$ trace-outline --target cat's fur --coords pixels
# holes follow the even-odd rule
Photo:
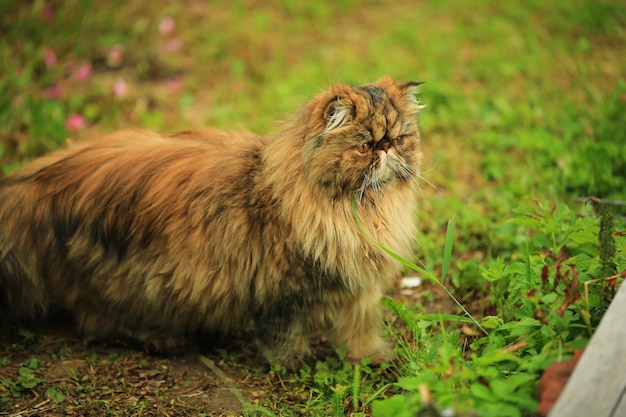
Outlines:
[[[401,267],[360,232],[351,206],[355,195],[359,219],[372,238],[401,255],[409,256],[415,239],[414,214],[417,202],[416,183],[421,156],[416,115],[420,107],[414,96],[415,83],[398,83],[386,77],[360,88],[339,85],[317,95],[274,137],[206,129],[163,135],[147,131],[123,131],[36,159],[0,181],[0,322],[4,329],[58,310],[70,311],[82,333],[90,339],[133,339],[156,351],[170,352],[182,347],[187,339],[198,333],[230,332],[253,322],[264,353],[271,359],[288,362],[310,353],[309,338],[315,332],[324,332],[333,344],[347,346],[349,358],[384,360],[390,351],[380,336],[378,304],[384,288]]]

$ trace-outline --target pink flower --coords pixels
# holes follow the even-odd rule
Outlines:
[[[53,23],[55,19],[55,10],[53,5],[49,3],[45,3],[41,9],[40,14],[41,18],[47,23]]]
[[[43,59],[45,64],[47,68],[51,68],[55,66],[57,63],[57,56],[55,52],[52,48],[48,47],[44,47],[43,54]]]
[[[182,41],[178,38],[173,38],[168,40],[167,40],[160,45],[159,48],[160,52],[170,53],[179,51],[181,49],[182,45]]]
[[[107,55],[107,64],[112,67],[119,67],[122,61],[124,52],[124,46],[118,44],[113,46],[110,50]]]
[[[158,29],[161,34],[166,35],[172,33],[175,29],[176,25],[174,20],[173,18],[168,16],[162,19],[159,24]]]
[[[68,131],[74,132],[80,130],[84,128],[86,124],[85,120],[83,116],[75,113],[75,114],[70,115],[67,119],[65,123],[65,126]]]
[[[174,77],[166,79],[166,86],[167,90],[171,93],[176,93],[180,92],[183,88],[183,84],[180,78]]]
[[[114,83],[112,87],[112,89],[114,96],[120,98],[126,96],[128,93],[128,84],[121,78],[117,78]]]
[[[74,73],[74,78],[78,81],[84,81],[90,77],[92,73],[92,67],[90,63],[83,63]]]
[[[47,88],[43,90],[43,93],[44,97],[52,99],[57,99],[61,97],[63,92],[63,91],[62,87],[58,84]]]

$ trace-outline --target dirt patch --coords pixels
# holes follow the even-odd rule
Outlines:
[[[265,362],[257,353],[251,340],[241,339],[234,342],[224,350],[206,352],[206,356],[224,375],[218,376],[200,360],[204,352],[199,352],[193,347],[182,357],[155,357],[127,347],[101,344],[86,344],[57,326],[39,328],[36,336],[28,335],[22,344],[13,344],[1,356],[4,365],[0,367],[0,397],[6,398],[0,405],[0,415],[23,416],[37,415],[56,416],[68,415],[85,416],[134,415],[150,416],[177,415],[239,415],[242,410],[242,401],[250,402],[268,390],[254,389],[263,385],[267,369]]]
[[[186,354],[176,357],[157,357],[129,347],[99,343],[87,344],[77,337],[69,324],[52,322],[22,333],[17,343],[6,347],[0,355],[0,416],[100,416],[223,416],[242,415],[244,403],[263,406],[271,410],[278,404],[289,404],[301,401],[303,386],[293,387],[285,380],[271,373],[267,362],[260,354],[251,335],[244,335],[225,342],[220,346],[208,350],[192,345]],[[410,305],[421,304],[425,301],[423,295],[426,290],[432,311],[451,312],[454,308],[447,296],[428,283],[412,289],[400,288],[399,279],[389,295]],[[332,347],[318,339],[312,364],[334,353]],[[388,313],[386,318],[397,326],[403,325]],[[210,361],[211,369],[202,361]]]

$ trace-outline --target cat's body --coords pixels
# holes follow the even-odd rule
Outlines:
[[[409,256],[415,239],[416,178],[421,157],[416,119],[419,107],[412,94],[414,83],[398,84],[387,77],[364,87],[338,86],[315,97],[281,132],[272,138],[246,133],[228,133],[213,129],[187,131],[168,136],[146,131],[122,131],[81,146],[41,157],[0,181],[0,323],[4,328],[58,310],[70,311],[83,334],[92,339],[134,339],[159,352],[177,351],[195,333],[227,333],[253,322],[267,357],[287,362],[309,353],[309,339],[313,332],[324,332],[334,344],[347,346],[350,358],[383,360],[389,352],[379,333],[378,301],[389,281],[401,267],[359,231],[353,212],[353,197],[357,202],[358,216],[372,238],[402,255]]]

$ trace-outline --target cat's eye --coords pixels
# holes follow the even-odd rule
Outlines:
[[[366,153],[370,150],[372,146],[371,143],[367,143],[365,142],[357,145],[357,150],[362,153]]]
[[[392,138],[390,141],[393,146],[402,145],[403,145],[405,141],[405,137],[402,135],[395,138]]]

